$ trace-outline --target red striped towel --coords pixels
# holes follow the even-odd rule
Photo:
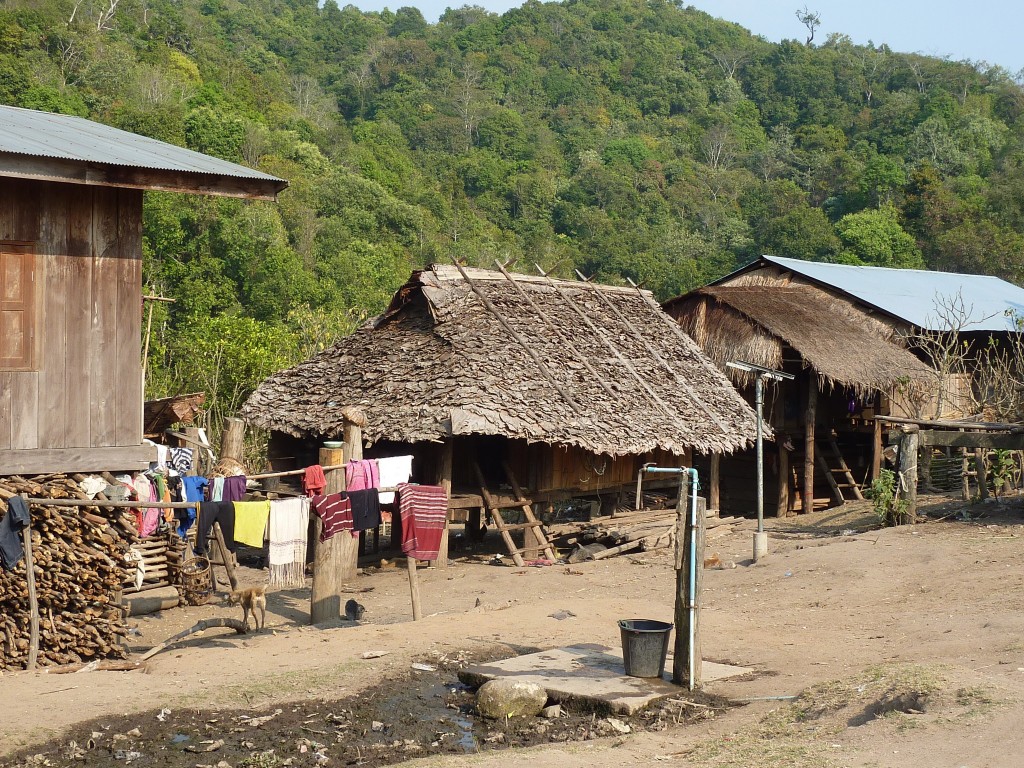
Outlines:
[[[398,491],[402,530],[402,550],[408,556],[420,560],[436,560],[439,553],[441,538],[445,525],[448,509],[448,499],[445,489],[439,486],[433,486],[409,484],[398,484]]]

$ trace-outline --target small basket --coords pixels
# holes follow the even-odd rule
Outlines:
[[[181,568],[181,590],[183,598],[188,605],[202,605],[209,601],[213,593],[210,575],[211,571],[211,565],[208,558],[201,556],[196,556],[185,561]]]

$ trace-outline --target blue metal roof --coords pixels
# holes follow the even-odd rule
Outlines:
[[[0,152],[152,170],[208,174],[267,182],[276,186],[278,191],[288,185],[284,180],[243,166],[170,144],[77,117],[0,105]]]
[[[943,322],[942,309],[962,300],[963,310],[968,319],[962,331],[1017,331],[1015,316],[1024,319],[1024,289],[996,277],[929,271],[822,263],[765,255],[762,260],[800,275],[816,283],[835,289],[862,303],[876,308],[889,315],[926,330],[947,330],[947,323]],[[750,271],[747,266],[739,272]]]

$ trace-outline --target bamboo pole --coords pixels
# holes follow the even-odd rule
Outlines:
[[[438,471],[438,485],[445,490],[447,500],[450,501],[451,495],[453,463],[453,449],[454,437],[450,436],[446,439],[442,449],[440,465]],[[448,567],[449,541],[449,516],[447,513],[441,537],[437,559],[433,563],[434,567],[443,569]]]

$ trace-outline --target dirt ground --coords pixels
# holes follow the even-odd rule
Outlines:
[[[361,576],[351,587],[371,589],[354,596],[367,607],[363,622],[307,627],[309,589],[271,593],[266,631],[242,636],[221,629],[194,636],[153,657],[143,672],[22,673],[0,675],[0,765],[264,766],[347,765],[504,766],[512,750],[533,766],[656,764],[748,768],[883,766],[910,768],[1020,766],[1024,750],[1024,598],[1021,550],[1024,543],[1024,500],[966,506],[938,496],[925,498],[928,522],[896,529],[877,529],[867,505],[851,505],[806,517],[769,521],[769,556],[751,564],[752,535],[746,530],[713,542],[707,552],[738,563],[735,569],[704,571],[703,657],[753,668],[752,674],[707,685],[698,700],[685,695],[634,719],[571,711],[562,719],[488,724],[473,718],[472,695],[458,684],[455,671],[465,663],[583,642],[619,645],[617,619],[642,617],[672,621],[674,578],[668,550],[567,566],[519,568],[488,564],[483,558],[457,560],[447,569],[419,571],[425,618],[413,624],[405,569],[386,568]],[[210,604],[130,620],[132,649],[143,651],[204,617],[240,615],[239,608]],[[259,570],[243,569],[243,581],[255,584],[266,578]]]

